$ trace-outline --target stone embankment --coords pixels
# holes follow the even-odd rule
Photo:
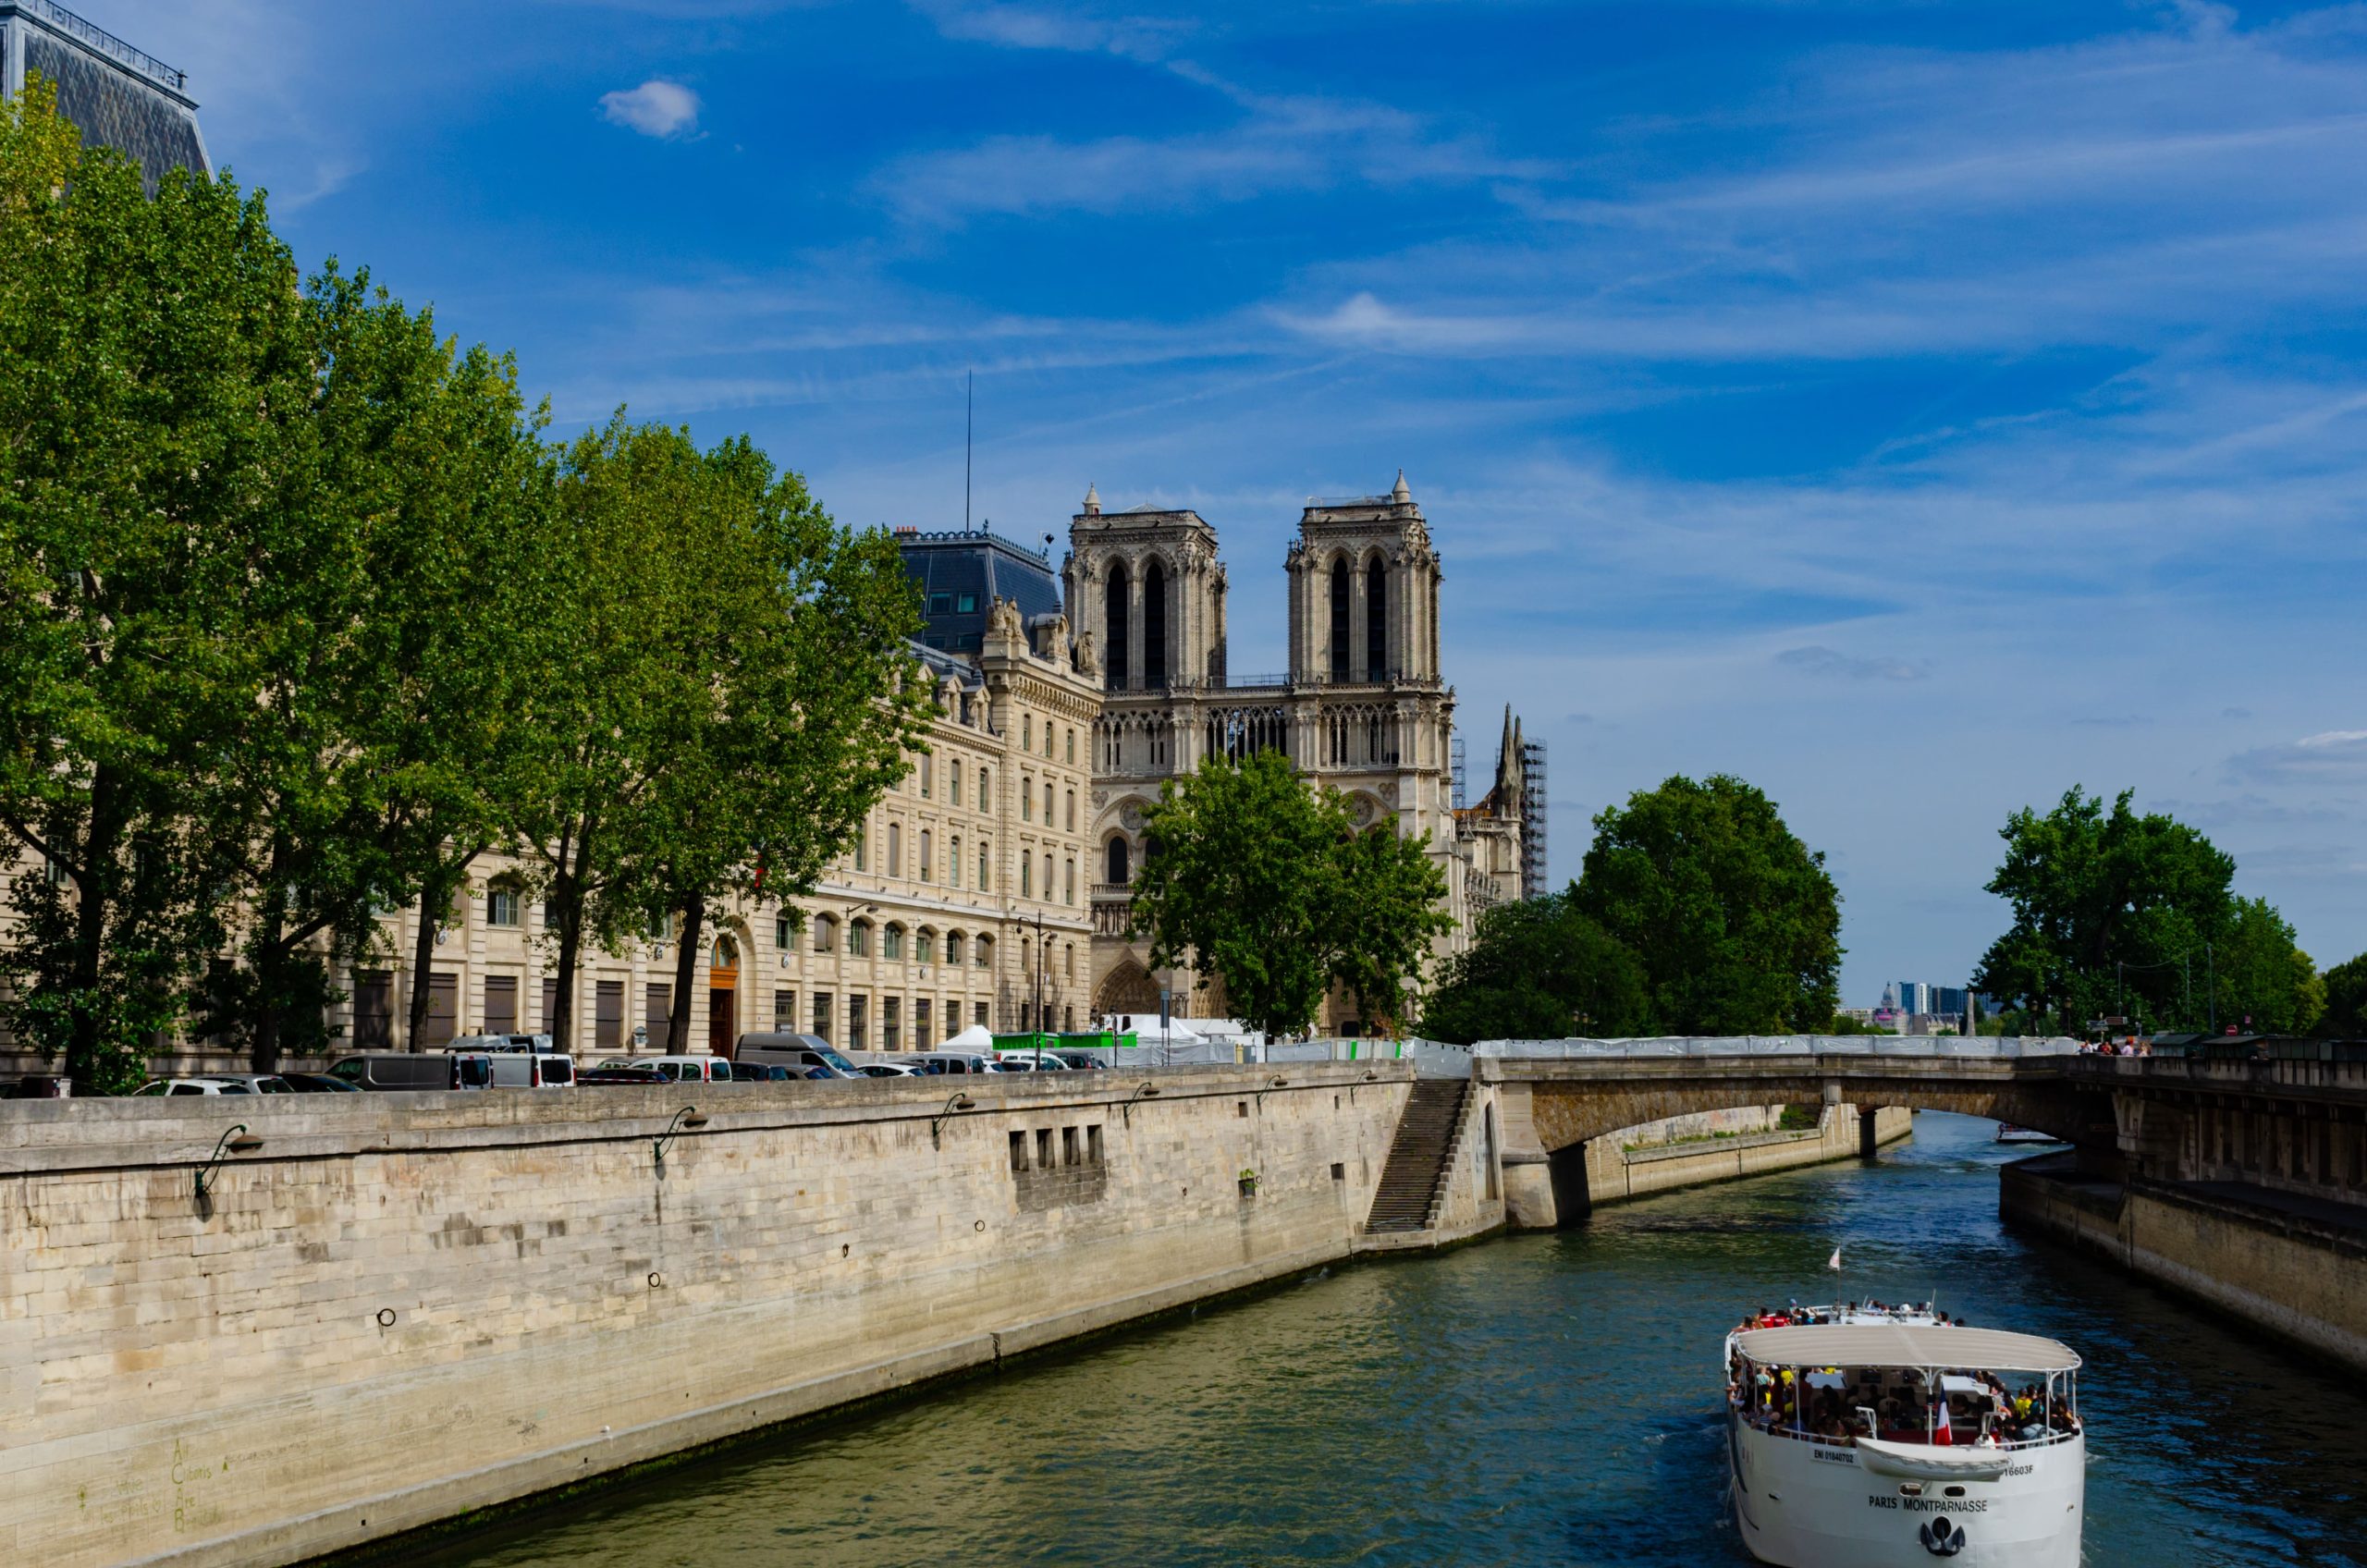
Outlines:
[[[2111,1177],[2082,1170],[2077,1154],[2043,1154],[2006,1167],[2001,1174],[2001,1212],[2006,1219],[2070,1243],[2223,1311],[2268,1329],[2295,1345],[2367,1371],[2367,1211],[2359,1207],[2235,1182],[2172,1182],[2137,1176]]]
[[[1400,1063],[1309,1063],[1285,1067],[994,1078],[954,1091],[941,1080],[564,1092],[10,1102],[0,1113],[0,1396],[9,1413],[0,1460],[0,1562],[44,1565],[285,1563],[345,1548],[1347,1257],[1355,1251],[1413,1077]],[[1465,1139],[1446,1207],[1460,1235],[1502,1223],[1479,1139]],[[235,1122],[260,1145],[226,1150],[202,1198],[195,1179]]]

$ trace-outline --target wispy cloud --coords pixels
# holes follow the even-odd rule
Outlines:
[[[914,0],[914,8],[929,18],[947,38],[1012,48],[1108,54],[1147,62],[1167,58],[1178,43],[1199,30],[1196,18],[1138,15],[1104,16],[1084,7],[1002,3],[999,0]]]
[[[2229,759],[2226,770],[2231,778],[2277,784],[2314,784],[2327,786],[2367,786],[2367,730],[2333,730],[2308,736],[2294,741],[2244,752]]]
[[[1790,648],[1774,655],[1777,665],[1818,678],[1859,680],[1914,681],[1928,678],[1930,666],[1886,655],[1851,655],[1821,644]]]
[[[603,94],[599,102],[605,119],[646,136],[661,139],[685,139],[696,133],[701,104],[698,95],[689,88],[665,79],[651,79],[630,90],[618,90]]]

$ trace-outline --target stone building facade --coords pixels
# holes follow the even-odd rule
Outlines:
[[[1405,837],[1427,837],[1444,879],[1453,930],[1438,946],[1441,954],[1466,945],[1475,914],[1491,901],[1521,897],[1518,761],[1512,788],[1462,816],[1452,805],[1451,758],[1454,693],[1443,678],[1440,606],[1443,562],[1402,472],[1389,494],[1307,504],[1285,558],[1288,671],[1246,677],[1230,669],[1227,644],[1229,580],[1213,526],[1192,510],[1143,508],[1106,513],[1094,489],[1072,521],[1063,582],[1083,669],[1098,673],[1105,698],[1095,738],[1091,850],[1095,865],[1093,1008],[1096,1013],[1156,1011],[1161,988],[1173,992],[1179,1011],[1218,1016],[1228,1011],[1220,989],[1196,987],[1196,975],[1150,971],[1147,944],[1125,939],[1128,886],[1146,849],[1142,814],[1165,781],[1192,772],[1205,757],[1282,750],[1310,780],[1341,790],[1360,825],[1392,824]],[[1355,998],[1336,995],[1326,1006],[1324,1027],[1350,1032],[1380,1023],[1362,1017]]]

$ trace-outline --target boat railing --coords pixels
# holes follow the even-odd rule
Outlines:
[[[1765,1416],[1748,1409],[1738,1412],[1745,1422],[1763,1434],[1830,1448],[1855,1448],[1857,1439],[1853,1435],[1836,1438],[1784,1424],[1779,1417]],[[2049,1428],[2042,1437],[2031,1439],[2009,1438],[1999,1434],[1994,1445],[1999,1452],[2021,1452],[2056,1445],[2080,1436],[2080,1431]],[[1911,1441],[1927,1440],[1919,1434],[1905,1439]],[[1968,1441],[1955,1446],[1969,1448],[1976,1445]]]

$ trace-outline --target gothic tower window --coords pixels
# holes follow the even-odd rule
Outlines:
[[[1144,685],[1150,690],[1163,688],[1167,683],[1166,639],[1167,619],[1165,575],[1159,563],[1154,559],[1146,567],[1143,581],[1144,619]]]
[[[1330,677],[1335,680],[1346,679],[1349,671],[1349,591],[1348,571],[1344,560],[1334,560],[1330,576]]]
[[[1367,679],[1378,681],[1386,679],[1388,668],[1387,574],[1385,563],[1381,557],[1375,556],[1367,567],[1367,628],[1366,671]]]
[[[1106,588],[1105,617],[1107,627],[1107,644],[1105,661],[1108,687],[1112,690],[1122,690],[1128,686],[1129,616],[1127,574],[1123,563],[1112,562]]]
[[[1127,841],[1122,838],[1111,838],[1107,850],[1107,882],[1116,886],[1123,886],[1130,881],[1130,855]]]

